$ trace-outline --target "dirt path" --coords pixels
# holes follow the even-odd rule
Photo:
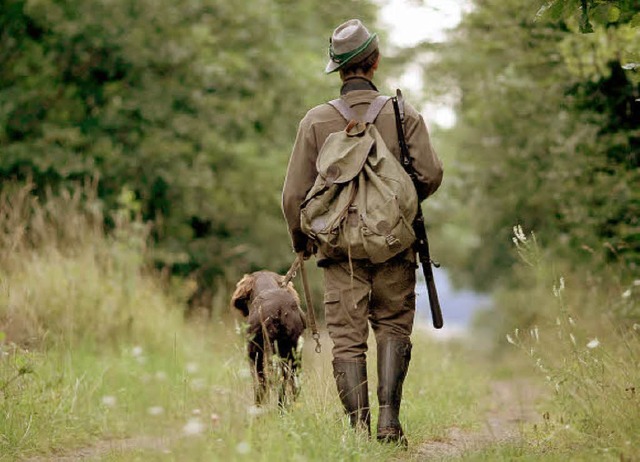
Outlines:
[[[175,438],[165,438],[157,437],[141,436],[122,439],[107,440],[98,442],[94,445],[59,455],[51,455],[24,459],[24,462],[75,462],[98,459],[109,454],[125,453],[136,450],[153,450],[161,453],[168,451],[171,443]]]
[[[491,383],[491,393],[489,409],[485,417],[485,425],[483,429],[476,431],[466,431],[456,427],[450,428],[444,441],[434,441],[426,443],[419,450],[417,460],[445,460],[461,456],[467,452],[481,449],[488,446],[510,441],[517,441],[521,435],[523,425],[535,423],[541,421],[541,416],[535,411],[534,406],[536,400],[540,395],[540,390],[524,380],[513,380],[509,381],[496,381]]]

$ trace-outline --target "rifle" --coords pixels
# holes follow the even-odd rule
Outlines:
[[[426,282],[433,324],[436,329],[443,328],[443,318],[434,279],[432,265],[439,268],[440,264],[432,260],[430,256],[428,240],[425,225],[424,218],[420,203],[418,203],[418,208],[416,216],[412,225],[416,238],[414,246],[418,254],[419,261],[421,262]],[[403,128],[404,120],[404,106],[401,92],[398,88],[396,96],[392,98],[398,135],[398,140],[401,152],[401,164],[411,178],[414,185],[417,189],[418,182],[416,173],[412,166],[412,163],[405,137]]]

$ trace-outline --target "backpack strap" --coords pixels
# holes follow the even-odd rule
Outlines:
[[[349,105],[342,99],[338,98],[328,102],[328,104],[335,108],[342,116],[348,123],[352,120],[357,120],[353,111]]]
[[[367,111],[363,119],[364,123],[373,123],[381,111],[385,104],[389,101],[390,97],[381,95],[377,97],[371,102]],[[342,116],[348,122],[352,120],[358,120],[350,106],[341,98],[339,98],[328,102],[328,104],[335,108]]]
[[[371,103],[364,117],[364,122],[367,123],[374,123],[374,122],[384,106],[391,97],[381,95],[377,97]]]

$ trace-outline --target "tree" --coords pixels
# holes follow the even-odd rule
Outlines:
[[[591,262],[605,245],[607,258],[622,258],[630,274],[640,262],[640,243],[638,239],[640,195],[632,185],[639,183],[638,157],[640,116],[638,78],[629,63],[635,62],[640,30],[632,26],[639,7],[630,2],[616,2],[621,6],[627,5],[615,27],[596,23],[593,34],[578,34],[579,26],[575,18],[548,20],[525,2],[517,0],[485,0],[476,2],[475,9],[464,18],[449,44],[441,48],[437,64],[430,66],[429,73],[441,77],[439,92],[458,95],[458,125],[444,137],[448,146],[449,164],[454,164],[461,178],[453,192],[454,200],[466,206],[457,219],[463,225],[473,229],[477,237],[460,266],[477,286],[486,288],[508,279],[513,259],[509,246],[512,227],[516,224],[535,231],[550,245],[549,249],[578,265]],[[545,2],[548,6],[573,5],[577,2]]]
[[[197,274],[200,282],[207,285],[258,267],[283,268],[291,256],[286,228],[280,212],[280,190],[297,123],[310,103],[328,99],[329,83],[322,74],[328,37],[335,25],[353,13],[369,19],[374,12],[370,2],[340,1],[243,0],[235,3],[221,0],[141,0],[73,0],[62,2],[51,0],[2,0],[0,20],[0,178],[32,178],[39,188],[68,187],[87,178],[97,178],[100,197],[107,212],[124,207],[153,222],[154,261],[180,274]]]

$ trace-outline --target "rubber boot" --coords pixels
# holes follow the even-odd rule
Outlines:
[[[409,340],[398,338],[387,338],[378,342],[377,346],[378,384],[379,416],[377,430],[377,440],[407,446],[407,440],[404,434],[399,420],[399,416],[402,394],[403,383],[407,373],[411,355],[411,344]]]
[[[334,377],[336,381],[337,388],[340,399],[349,418],[352,427],[361,430],[365,430],[370,437],[370,408],[369,404],[366,362],[355,360],[351,361],[335,360],[333,362]]]

